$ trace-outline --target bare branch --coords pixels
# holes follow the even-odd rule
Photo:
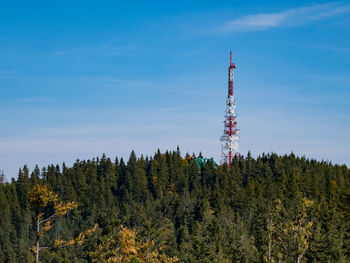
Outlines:
[[[46,219],[39,221],[39,224],[41,224],[51,219],[56,216],[58,215],[55,213],[53,214],[49,217]]]

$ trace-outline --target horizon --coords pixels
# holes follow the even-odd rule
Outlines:
[[[113,160],[117,156],[128,159],[133,148],[137,156],[152,156],[158,149],[174,151],[178,145],[182,155],[202,152],[203,156],[212,158],[220,164],[221,146],[219,139],[222,134],[227,92],[227,69],[229,65],[229,52],[232,51],[232,60],[236,64],[234,89],[240,133],[240,152],[245,156],[250,149],[253,156],[273,152],[281,155],[293,153],[298,156],[350,167],[350,69],[350,4],[346,2],[316,1],[288,1],[282,2],[268,1],[262,4],[257,1],[216,3],[209,1],[179,1],[175,4],[156,1],[149,3],[138,1],[129,4],[107,1],[102,3],[61,1],[57,3],[38,2],[34,3],[4,3],[0,15],[0,120],[0,171],[4,171],[6,179],[17,178],[18,170],[27,164],[31,171],[37,163],[40,168],[52,164],[72,164],[78,159],[82,160],[100,156],[104,153]]]
[[[39,168],[41,173],[43,168],[46,168],[50,166],[58,166],[62,168],[63,164],[69,168],[73,166],[75,162],[93,161],[102,160],[103,156],[109,160],[114,163],[118,159],[119,163],[122,159],[125,164],[129,163],[128,162],[132,152],[134,152],[137,159],[144,158],[144,159],[151,158],[156,154],[158,150],[156,150],[153,154],[145,155],[141,153],[137,154],[134,150],[131,150],[128,156],[122,157],[124,156],[109,156],[103,153],[99,156],[94,156],[90,158],[84,159],[80,159],[78,158],[74,160],[70,160],[68,163],[64,161],[60,163],[49,163],[42,167],[36,164],[29,166],[26,164],[21,167],[19,167],[18,172],[22,172],[24,167],[28,167],[29,175],[34,171],[35,165]],[[304,155],[299,156],[292,152],[283,154],[279,154],[275,152],[269,152],[267,153],[263,152],[255,156],[251,155],[253,159],[261,158],[265,155],[266,156],[270,156],[275,154],[280,157],[284,157],[294,155],[296,159],[303,159],[308,162],[317,161],[315,162],[325,163],[334,166],[345,166],[349,169],[350,167],[346,164],[333,163],[331,160],[318,159],[314,158],[310,158]],[[186,153],[181,152],[181,149],[178,148],[183,159],[187,154],[191,156],[195,155],[195,157],[199,158],[199,155],[203,155],[200,151],[198,154],[186,152]],[[178,149],[170,150],[169,149],[164,151],[159,151],[163,154],[166,154],[168,152],[176,152]],[[212,157],[203,156],[203,158],[213,159],[213,161],[219,165],[223,165]],[[15,177],[7,178],[5,174],[5,182],[9,183],[13,179],[17,180]],[[239,156],[243,158],[247,158],[248,154],[252,154],[249,150],[245,155],[240,153]],[[2,171],[4,171],[0,170],[0,175]]]

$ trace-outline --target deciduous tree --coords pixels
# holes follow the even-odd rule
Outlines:
[[[55,248],[59,248],[69,246],[76,244],[82,244],[86,238],[96,231],[97,225],[96,225],[91,229],[81,233],[74,239],[68,241],[60,240],[56,240],[52,246],[41,246],[40,241],[44,234],[52,228],[52,222],[55,217],[60,216],[66,215],[69,211],[76,208],[78,204],[74,202],[62,202],[58,201],[58,195],[52,191],[46,186],[37,184],[29,191],[28,196],[29,202],[36,215],[35,219],[36,233],[36,244],[31,249],[35,254],[35,262],[38,263],[40,250],[44,249]]]
[[[104,262],[113,263],[169,263],[178,262],[178,257],[170,257],[161,252],[162,248],[156,248],[154,241],[150,240],[145,242],[136,240],[137,231],[134,229],[128,229],[127,227],[121,226],[119,232],[119,236],[117,240],[113,237],[109,237],[100,244],[94,253],[92,253],[93,262],[100,263]]]

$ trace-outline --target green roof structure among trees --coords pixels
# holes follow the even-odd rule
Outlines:
[[[212,164],[215,169],[219,168],[218,167],[217,163],[211,158],[202,158],[198,157],[200,158],[196,158],[196,160],[198,168],[200,168],[208,164],[208,163]]]

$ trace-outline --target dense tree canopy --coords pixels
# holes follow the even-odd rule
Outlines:
[[[293,154],[282,156],[274,154],[263,155],[255,159],[249,155],[236,157],[231,168],[224,165],[217,167],[210,162],[198,168],[195,155],[182,157],[179,151],[162,153],[158,152],[152,157],[136,157],[135,152],[131,153],[129,160],[117,159],[113,161],[105,157],[83,161],[77,160],[72,167],[53,165],[40,169],[36,167],[31,173],[25,165],[19,172],[17,180],[0,184],[0,262],[32,262],[34,258],[30,250],[36,239],[34,222],[37,214],[28,194],[36,184],[45,185],[65,202],[78,202],[79,206],[62,217],[58,217],[52,227],[42,238],[41,243],[45,245],[61,239],[68,240],[97,223],[99,227],[95,234],[81,246],[73,246],[58,250],[43,251],[40,255],[42,262],[91,262],[98,249],[102,249],[107,240],[113,240],[121,226],[137,230],[136,244],[151,244],[159,249],[160,257],[178,257],[181,262],[350,262],[350,177],[349,167],[297,157]]]

